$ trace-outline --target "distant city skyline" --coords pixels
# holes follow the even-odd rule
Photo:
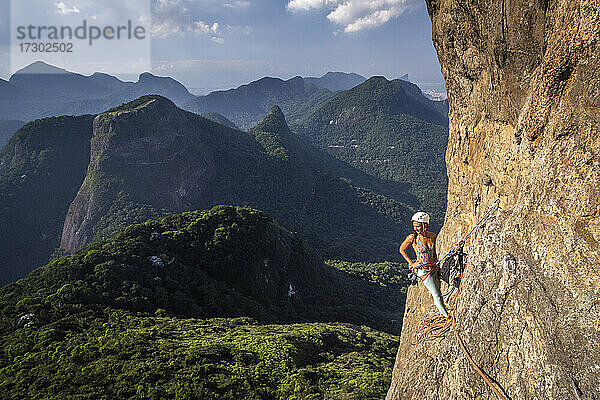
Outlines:
[[[329,71],[352,72],[368,77],[379,75],[392,79],[408,74],[410,80],[425,90],[445,91],[444,82],[431,38],[431,25],[424,2],[412,0],[297,0],[275,1],[232,0],[226,1],[152,0],[151,65],[150,72],[156,75],[173,77],[196,94],[235,87],[268,76],[286,80],[296,76],[321,76]],[[119,3],[114,1],[94,2],[87,0],[60,1],[30,0],[53,9],[56,15],[67,15],[92,19],[100,14],[119,15]],[[125,80],[136,81],[140,70],[127,72],[121,64],[117,73],[111,71],[116,62],[66,62],[62,64],[55,59],[40,57],[41,61],[88,76],[94,72],[106,72]],[[10,37],[11,31],[9,13],[1,12],[0,17],[0,77],[7,80],[10,76]],[[33,15],[39,9],[38,19],[50,14],[39,6],[30,8]],[[0,0],[3,12],[11,9],[9,0]],[[126,55],[106,54],[107,60],[118,60]]]

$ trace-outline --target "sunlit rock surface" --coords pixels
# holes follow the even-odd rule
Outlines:
[[[449,177],[448,202],[445,222],[438,241],[438,253],[443,254],[464,234],[497,198],[501,200],[502,213],[481,232],[471,251],[456,315],[456,327],[477,364],[499,384],[508,399],[600,399],[600,231],[600,10],[599,1],[539,1],[427,0],[427,7],[432,19],[433,37],[447,85],[450,109],[450,131],[446,158]],[[497,397],[474,371],[460,349],[453,332],[434,342],[413,346],[418,323],[434,308],[429,294],[421,284],[409,290],[400,346],[387,399],[492,399]]]

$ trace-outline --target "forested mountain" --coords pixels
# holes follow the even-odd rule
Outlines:
[[[217,113],[212,113],[208,112],[210,113],[205,113],[201,114],[201,116],[214,122],[216,122],[222,125],[224,125],[230,128],[237,129],[239,129],[234,123],[222,115]]]
[[[89,160],[93,116],[49,118],[33,121],[20,128],[0,151],[0,238],[0,285],[23,277],[34,268],[47,262],[50,255],[59,244],[66,213],[84,178]]]
[[[275,106],[263,121],[248,132],[231,129],[180,109],[166,98],[149,96],[99,115],[95,121],[87,175],[67,214],[61,242],[62,249],[72,252],[89,242],[109,236],[122,226],[172,212],[208,208],[217,204],[248,204],[274,215],[284,226],[300,233],[321,252],[328,256],[378,260],[394,251],[396,237],[416,205],[412,196],[397,200],[386,198],[341,179],[319,152],[312,149],[289,131],[283,113]]]
[[[382,396],[389,380],[397,337],[362,326],[368,324],[384,331],[397,332],[403,311],[401,280],[390,279],[385,287],[350,275],[322,262],[306,242],[261,212],[248,208],[219,206],[210,210],[177,214],[125,228],[113,238],[87,246],[75,255],[61,258],[30,273],[26,278],[0,289],[0,388],[7,397],[96,398],[100,392],[109,397],[129,398],[136,395],[151,399],[177,398],[202,399],[259,397],[263,399],[302,395],[323,396],[331,392],[364,399]]]
[[[39,119],[21,126],[0,152],[0,287],[0,326],[0,393],[11,398],[146,398],[229,399],[252,398],[382,398],[388,386],[404,308],[406,270],[394,262],[399,241],[410,229],[410,217],[418,208],[443,213],[435,198],[442,185],[444,137],[447,132],[447,105],[431,102],[411,83],[332,72],[320,78],[262,79],[239,88],[195,98],[176,81],[143,73],[136,84],[98,73],[88,77],[37,63],[0,82],[0,105],[27,118],[68,111],[91,114]],[[380,167],[356,161],[377,158],[392,146],[400,146],[394,163]],[[175,103],[185,103],[203,116],[184,110]],[[291,130],[284,111],[296,122]],[[137,96],[156,91],[172,99],[157,95]],[[346,145],[357,153],[345,154]]]
[[[335,157],[352,165],[371,175],[387,180],[410,183],[410,192],[417,196],[425,209],[430,212],[439,228],[444,217],[447,181],[444,158],[448,137],[447,102],[435,102],[427,99],[416,85],[400,79],[389,81],[382,77],[373,77],[349,91],[340,92],[291,126],[297,134]]]
[[[122,227],[171,213],[208,208],[218,204],[250,205],[274,215],[286,228],[298,232],[324,256],[359,261],[389,260],[396,256],[398,238],[409,228],[409,217],[419,206],[418,200],[408,192],[409,186],[403,183],[383,181],[363,173],[306,144],[288,129],[283,112],[277,107],[273,108],[264,120],[248,132],[233,129],[180,109],[167,99],[157,96],[147,96],[97,116],[63,117],[38,120],[24,126],[0,153],[0,183],[4,188],[0,216],[5,234],[0,255],[3,259],[2,282],[8,282],[21,277],[38,265],[43,264],[58,246],[72,253],[89,242],[108,237]],[[40,199],[49,199],[40,207],[35,206]]]
[[[213,112],[221,114],[241,128],[248,128],[260,122],[269,109],[275,105],[279,106],[290,121],[296,120],[317,105],[332,96],[332,92],[318,87],[299,76],[285,81],[278,78],[266,77],[234,89],[213,92],[204,96],[199,96],[183,104],[182,108],[198,114]]]

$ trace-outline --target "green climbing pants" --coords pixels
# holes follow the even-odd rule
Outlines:
[[[429,291],[433,298],[434,303],[444,317],[448,319],[449,315],[444,304],[440,288],[440,282],[439,275],[438,271],[432,271],[423,282],[425,286]],[[418,277],[421,277],[427,275],[427,271],[420,269],[416,269],[416,273]]]

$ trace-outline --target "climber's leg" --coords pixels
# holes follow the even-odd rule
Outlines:
[[[423,282],[424,284],[431,294],[433,298],[434,303],[444,317],[448,319],[449,315],[444,304],[440,288],[440,282],[438,273],[434,270]],[[427,273],[425,271],[418,269],[416,274],[419,276],[423,276]]]

